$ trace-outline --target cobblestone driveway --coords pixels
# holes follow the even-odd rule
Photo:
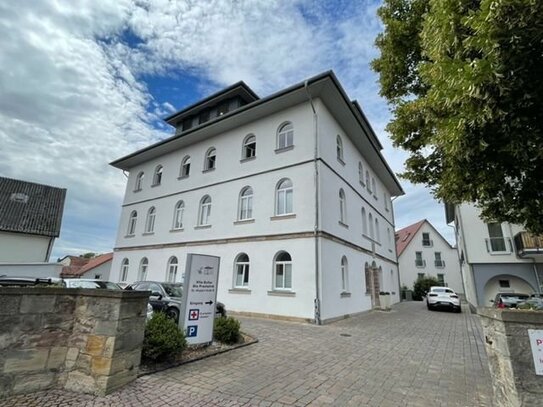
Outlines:
[[[303,406],[308,405],[361,406],[487,406],[491,404],[488,368],[479,325],[476,317],[465,311],[461,314],[427,311],[422,302],[400,303],[391,313],[372,312],[362,316],[323,326],[247,318],[242,319],[243,330],[258,336],[260,343],[149,376],[142,377],[114,394],[99,398],[62,391],[41,392],[0,401],[0,406],[238,406]]]

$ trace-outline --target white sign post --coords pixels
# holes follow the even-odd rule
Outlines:
[[[537,375],[543,375],[543,330],[538,330],[528,329],[528,331],[532,353],[536,374]]]
[[[183,291],[183,307],[179,321],[182,325],[181,328],[185,330],[186,338],[188,344],[202,344],[212,342],[213,336],[213,329],[216,305],[217,288],[220,258],[215,256],[202,255],[196,254],[188,254],[186,264]]]

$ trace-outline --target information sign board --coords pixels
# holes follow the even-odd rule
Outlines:
[[[535,369],[536,375],[543,375],[543,330],[528,329],[528,331],[532,353]]]

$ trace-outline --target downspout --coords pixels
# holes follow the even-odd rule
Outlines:
[[[308,86],[308,82],[307,79],[304,83],[304,87],[313,113],[314,135],[315,144],[314,147],[314,160],[315,204],[314,237],[315,251],[315,283],[316,293],[314,303],[314,317],[316,325],[321,325],[322,321],[320,315],[320,266],[319,243],[318,239],[319,225],[319,172],[317,158],[318,160],[318,117]]]

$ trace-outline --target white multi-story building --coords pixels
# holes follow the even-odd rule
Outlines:
[[[412,289],[416,280],[421,277],[435,277],[442,286],[448,286],[458,293],[464,293],[457,251],[433,226],[430,222],[425,219],[397,231],[395,236],[399,270],[400,284]]]
[[[112,165],[129,173],[111,272],[113,281],[130,282],[142,280],[181,281],[187,253],[214,254],[221,259],[218,298],[231,311],[272,316],[281,316],[321,322],[368,310],[379,304],[379,291],[392,292],[392,301],[398,301],[399,282],[393,234],[394,226],[391,198],[404,193],[380,151],[382,147],[357,103],[350,101],[333,73],[328,72],[261,99],[242,81],[167,118],[166,122],[176,128],[174,136],[115,161]]]
[[[543,279],[543,238],[531,235],[524,230],[522,226],[506,223],[485,223],[480,216],[480,211],[472,204],[446,205],[446,215],[447,223],[454,223],[456,231],[456,237],[466,296],[469,303],[473,306],[492,306],[492,301],[498,292],[512,292],[532,294],[541,292],[541,283]]]

